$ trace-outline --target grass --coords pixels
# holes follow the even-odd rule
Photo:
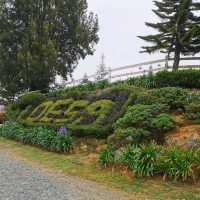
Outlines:
[[[135,178],[131,179],[127,176],[123,175],[119,172],[112,172],[108,170],[102,170],[97,167],[95,161],[89,162],[84,162],[88,157],[84,154],[63,155],[45,151],[34,147],[29,146],[25,146],[19,143],[12,141],[0,138],[0,147],[7,150],[10,154],[16,157],[17,156],[33,164],[56,172],[60,172],[64,174],[82,177],[91,180],[104,184],[109,186],[129,193],[137,195],[139,200],[140,199],[163,200],[171,200],[175,199],[186,200],[200,200],[200,184],[188,184],[172,182],[165,182],[159,179],[139,179]]]

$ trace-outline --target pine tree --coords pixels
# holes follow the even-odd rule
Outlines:
[[[98,67],[96,75],[96,79],[97,81],[105,79],[105,77],[106,77],[108,73],[105,62],[105,56],[106,55],[102,54],[101,59],[101,61]]]
[[[172,52],[174,55],[174,59],[173,70],[178,70],[181,54],[186,55],[194,55],[200,51],[200,39],[199,35],[200,25],[200,17],[197,16],[195,11],[199,11],[200,2],[189,0],[163,0],[159,1],[155,0],[154,3],[156,7],[153,11],[162,21],[158,23],[146,23],[147,26],[157,30],[159,32],[154,35],[142,36],[138,36],[142,39],[153,44],[152,46],[144,46],[142,52],[153,53],[160,50],[163,53],[167,53],[169,57]]]

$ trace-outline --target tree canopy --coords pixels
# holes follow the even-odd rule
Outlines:
[[[155,0],[154,3],[156,8],[152,11],[159,17],[161,21],[157,23],[151,23],[147,22],[146,25],[156,30],[159,33],[155,34],[146,36],[138,36],[142,39],[148,42],[152,43],[152,46],[144,46],[142,52],[152,53],[160,50],[162,53],[166,53],[169,55],[174,52],[174,60],[173,69],[177,70],[179,66],[180,58],[181,54],[185,55],[190,54],[188,55],[193,55],[200,52],[200,17],[197,12],[200,10],[200,0]]]
[[[94,46],[98,41],[98,20],[96,15],[92,12],[88,13],[88,6],[86,0],[2,0],[0,4],[0,83],[2,90],[10,96],[25,90],[47,90],[52,83],[54,83],[56,75],[59,75],[66,80],[72,74],[80,59],[84,59],[88,55],[92,55],[94,51]]]

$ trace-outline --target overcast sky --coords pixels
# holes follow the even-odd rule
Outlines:
[[[139,54],[140,48],[145,43],[136,37],[139,35],[144,35],[148,34],[152,32],[152,30],[146,27],[144,23],[146,21],[153,21],[156,19],[155,15],[151,11],[153,7],[153,0],[112,0],[88,0],[89,10],[92,11],[98,15],[100,26],[99,37],[100,35],[100,40],[98,44],[95,48],[96,50],[94,56],[88,56],[85,60],[80,62],[79,65],[74,74],[74,78],[82,78],[85,72],[89,75],[94,74],[100,61],[101,54],[104,53],[106,57],[105,61],[107,66],[113,68],[121,66],[128,65],[150,60],[157,59],[158,55]]]

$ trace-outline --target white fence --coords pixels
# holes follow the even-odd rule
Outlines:
[[[145,62],[132,65],[125,66],[116,68],[110,68],[106,71],[106,75],[103,79],[107,79],[111,82],[113,82],[119,80],[125,80],[131,77],[136,77],[146,75],[150,73],[156,73],[165,69],[168,70],[172,69],[172,63],[173,59],[171,58],[167,59],[166,57],[166,59],[152,60],[154,61]],[[181,57],[180,68],[182,69],[187,68],[200,68],[200,57],[183,57],[182,59]],[[65,83],[66,86],[78,85],[82,83],[84,79],[80,79],[76,80],[73,80],[70,82]],[[90,81],[96,81],[97,74],[94,74],[86,77]]]

